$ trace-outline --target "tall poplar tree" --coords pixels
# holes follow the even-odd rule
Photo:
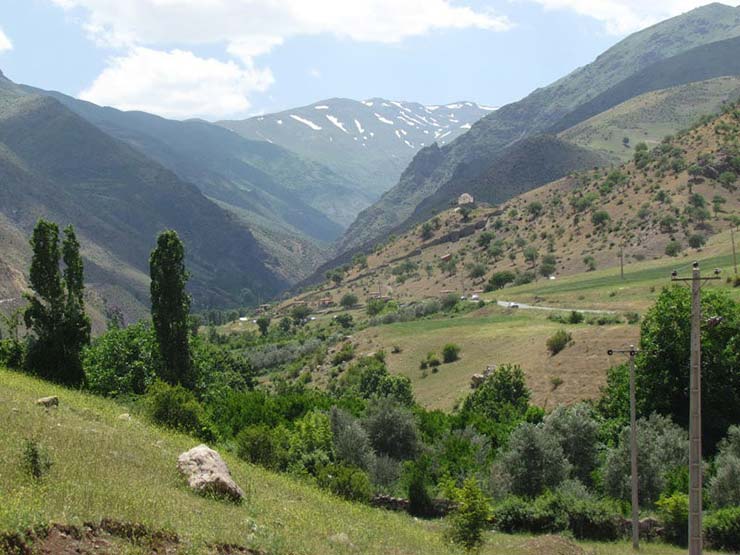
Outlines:
[[[157,245],[150,257],[151,295],[151,308],[153,323],[162,360],[161,379],[173,385],[179,384],[191,388],[195,385],[189,351],[188,320],[191,299],[184,289],[189,278],[184,261],[184,247],[176,232],[169,230],[161,233],[157,240]]]
[[[81,350],[90,340],[90,320],[85,314],[83,294],[84,290],[83,264],[79,252],[79,245],[71,225],[64,230],[65,237],[62,248],[65,267],[63,275],[60,266],[59,229],[55,223],[40,219],[35,228],[30,242],[33,252],[30,270],[30,283],[33,293],[24,295],[29,303],[24,312],[24,320],[27,327],[33,334],[29,341],[26,365],[28,370],[50,380],[69,385],[81,385],[84,381],[84,373],[81,362]]]

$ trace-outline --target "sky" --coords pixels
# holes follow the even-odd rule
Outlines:
[[[468,100],[495,107],[514,101],[585,64],[630,33],[708,2],[689,0],[133,0],[0,0],[0,69],[11,80],[45,89],[56,90],[100,104],[127,110],[142,110],[172,118],[234,119],[283,110],[334,97],[361,99],[377,97],[434,104]]]

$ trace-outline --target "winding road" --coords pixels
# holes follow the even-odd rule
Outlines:
[[[511,308],[528,309],[550,311],[564,311],[569,312],[573,311],[581,313],[592,314],[615,314],[617,311],[609,310],[586,309],[563,307],[558,307],[536,306],[523,303],[508,301],[497,301],[497,305],[506,308]]]

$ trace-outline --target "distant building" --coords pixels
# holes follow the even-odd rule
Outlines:
[[[467,193],[462,193],[458,198],[457,202],[458,206],[466,205],[475,203],[474,198],[471,194]]]

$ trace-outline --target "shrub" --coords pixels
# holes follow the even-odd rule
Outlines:
[[[204,409],[197,400],[192,392],[179,385],[171,386],[159,380],[151,386],[146,395],[145,402],[147,415],[156,423],[177,430],[195,435],[206,441],[214,440],[214,434],[207,420]]]
[[[258,425],[245,428],[236,436],[236,443],[237,455],[241,458],[249,462],[271,469],[276,469],[281,467],[281,462],[285,457],[284,446],[281,445],[278,434],[284,434],[285,430],[281,428],[275,429],[265,425]]]
[[[39,480],[45,476],[49,471],[53,463],[49,454],[36,440],[27,439],[25,442],[22,454],[22,466],[25,471],[32,479]]]
[[[358,301],[358,297],[351,293],[347,293],[341,298],[340,303],[341,306],[346,309],[349,309],[357,305]]]
[[[141,322],[126,328],[112,328],[93,342],[83,353],[83,366],[86,375],[88,388],[97,394],[111,396],[134,394],[144,394],[149,386],[156,380],[158,357],[155,334],[151,326]]]
[[[343,344],[341,348],[336,352],[332,358],[332,365],[336,366],[344,362],[350,361],[354,358],[355,354],[355,348],[353,344],[349,342]]]
[[[584,322],[585,317],[583,313],[578,311],[571,311],[571,312],[568,317],[568,323],[576,325]]]
[[[595,271],[596,269],[596,261],[594,257],[590,255],[585,257],[584,256],[583,262],[586,267],[587,267],[587,271]]]
[[[441,301],[441,308],[445,311],[449,311],[456,307],[459,301],[458,296],[453,293],[445,295]]]
[[[535,280],[536,276],[534,272],[528,271],[524,271],[526,272],[518,273],[513,283],[515,286],[524,285],[531,283]]]
[[[10,368],[18,369],[22,368],[25,354],[23,344],[22,342],[12,339],[0,339],[0,365]]]
[[[673,241],[668,242],[665,248],[665,255],[674,257],[677,256],[682,252],[682,246],[680,242],[675,240],[671,240]]]
[[[700,248],[704,246],[706,242],[706,238],[701,234],[696,233],[690,236],[688,240],[689,247],[696,249]]]
[[[591,220],[594,226],[599,227],[605,226],[610,220],[610,216],[607,212],[602,210],[603,211],[597,211],[592,214]]]
[[[663,523],[664,529],[664,535],[666,540],[677,545],[686,546],[688,542],[688,516],[689,502],[688,495],[678,492],[668,497],[661,497],[656,504],[659,515]]]
[[[408,482],[407,491],[409,502],[409,513],[414,516],[423,517],[433,517],[435,512],[432,500],[427,487],[427,475],[428,473],[426,461],[423,459],[419,461],[408,463],[406,469]]]
[[[727,438],[720,442],[718,454],[715,461],[716,472],[709,482],[709,489],[711,502],[716,507],[740,506],[740,426],[733,426],[729,428]]]
[[[707,516],[704,522],[704,533],[707,541],[713,549],[735,552],[740,552],[740,506],[737,506],[716,511]]]
[[[572,340],[571,334],[565,330],[561,329],[547,339],[546,345],[552,356],[556,355],[567,347]]]
[[[352,315],[343,313],[335,316],[335,320],[343,329],[347,329],[351,328],[354,322]]]
[[[468,478],[460,489],[456,490],[453,500],[458,504],[451,520],[451,527],[450,536],[453,541],[468,550],[474,549],[483,544],[482,533],[487,526],[490,510],[489,505],[475,478]]]
[[[256,320],[256,324],[258,327],[262,336],[266,336],[268,334],[271,321],[270,317],[266,315],[260,315]]]
[[[444,363],[451,363],[456,361],[459,359],[459,355],[461,348],[455,344],[449,343],[443,346],[442,353]]]
[[[358,468],[336,464],[331,464],[321,468],[317,477],[317,482],[320,487],[348,500],[367,503],[372,498],[372,487],[367,473]]]
[[[468,276],[472,279],[476,279],[480,278],[484,276],[486,272],[486,266],[480,263],[475,263],[470,266]]]

